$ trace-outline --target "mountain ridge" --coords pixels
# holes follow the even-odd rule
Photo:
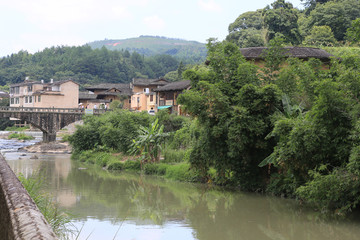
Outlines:
[[[200,62],[204,60],[206,56],[207,52],[206,45],[203,43],[176,38],[170,38],[158,36],[152,36],[143,35],[134,38],[120,39],[108,39],[91,42],[86,44],[95,49],[105,47],[110,50],[126,51],[127,50],[130,52],[137,52],[142,55],[147,56],[151,56],[164,54],[173,56],[183,61],[188,62]]]

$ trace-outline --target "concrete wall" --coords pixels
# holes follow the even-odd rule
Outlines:
[[[0,239],[4,240],[21,239],[27,240],[30,239],[48,240],[57,239],[57,238],[50,226],[18,179],[6,162],[2,155],[0,155]]]

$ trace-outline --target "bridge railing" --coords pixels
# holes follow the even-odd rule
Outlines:
[[[75,108],[46,108],[26,107],[16,107],[0,106],[0,111],[17,112],[43,112],[62,113],[80,113],[85,114],[85,109]],[[93,109],[93,113],[96,114],[101,114],[107,112],[105,111],[109,111],[109,109]]]

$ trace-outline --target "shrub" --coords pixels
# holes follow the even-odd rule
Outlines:
[[[107,168],[109,170],[123,170],[124,168],[124,162],[116,161],[112,161],[114,162],[110,162]]]
[[[129,160],[125,162],[124,165],[124,169],[133,170],[137,170],[135,171],[141,170],[141,165],[140,161],[135,161]]]
[[[11,139],[15,138],[19,140],[32,140],[35,138],[32,136],[30,136],[23,133],[13,133],[9,135],[8,138]]]
[[[165,177],[171,179],[181,181],[193,182],[197,180],[199,178],[195,171],[194,172],[191,168],[190,170],[190,164],[186,163],[180,163],[182,164],[173,165],[169,165],[166,171]]]
[[[311,171],[311,175],[313,176],[313,180],[306,183],[306,185],[299,187],[296,191],[296,195],[300,198],[304,200],[309,204],[324,212],[331,210],[337,213],[343,213],[351,210],[358,206],[360,199],[360,187],[359,176],[351,173],[346,170],[341,168],[337,168],[329,174],[323,175],[316,171]]]
[[[164,150],[164,160],[162,161],[169,163],[177,163],[182,162],[185,156],[186,152],[186,150],[176,150],[168,148]]]

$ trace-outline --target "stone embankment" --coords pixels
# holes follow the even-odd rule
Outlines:
[[[1,154],[0,157],[0,239],[25,239],[23,240],[32,239],[47,240],[58,239],[40,211],[21,183],[11,169]]]

